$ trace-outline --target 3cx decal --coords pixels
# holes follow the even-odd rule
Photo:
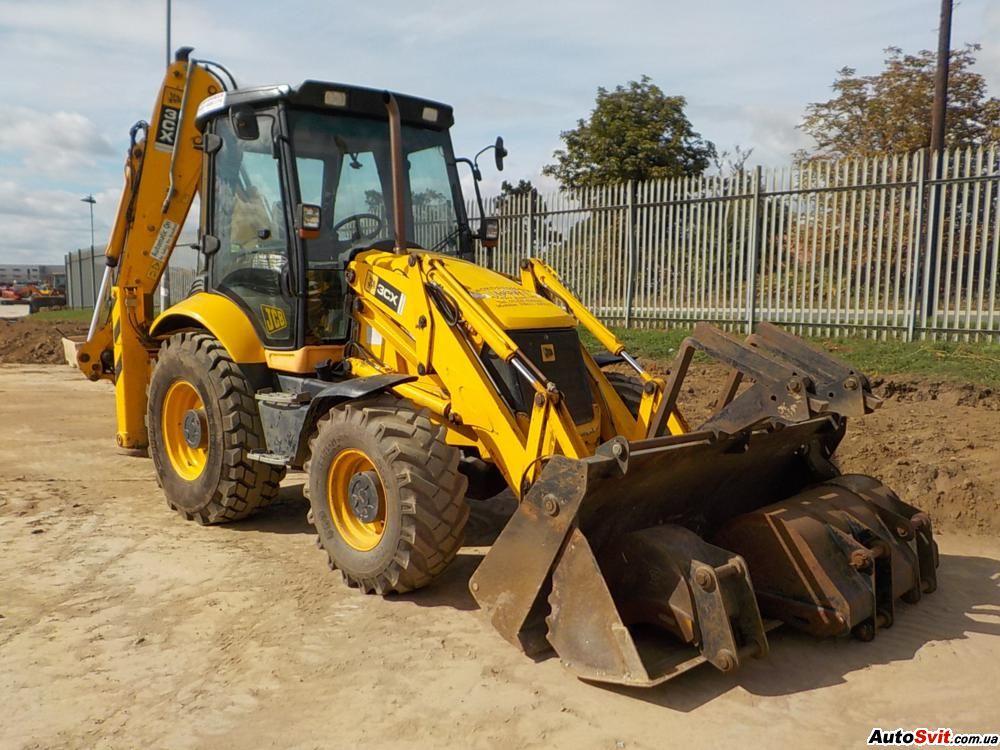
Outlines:
[[[366,287],[373,295],[387,306],[398,314],[401,314],[405,306],[406,297],[402,292],[376,275],[369,273],[366,282]]]
[[[157,150],[171,152],[174,148],[178,134],[183,93],[182,90],[169,87],[165,87],[161,106],[160,115],[156,126],[154,146]]]

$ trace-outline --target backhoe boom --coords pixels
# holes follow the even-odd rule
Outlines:
[[[202,137],[195,125],[195,113],[200,102],[223,89],[218,79],[189,56],[190,49],[183,48],[167,71],[153,110],[152,127],[142,122],[134,127],[125,166],[124,185],[106,252],[106,268],[87,341],[78,351],[78,365],[91,380],[108,379],[115,383],[118,430],[116,440],[122,448],[137,449],[147,446],[145,419],[150,363],[159,345],[147,336],[153,316],[153,296],[171,256],[198,189],[202,171]],[[137,141],[138,131],[146,131],[146,138]],[[110,316],[106,312],[110,290]]]

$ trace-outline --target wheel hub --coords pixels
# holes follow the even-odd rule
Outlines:
[[[182,428],[185,441],[190,448],[198,448],[203,446],[203,439],[206,432],[205,413],[203,409],[190,409],[185,412],[183,419]]]
[[[357,519],[364,523],[371,523],[377,518],[379,507],[378,478],[374,471],[364,471],[354,475],[349,482],[348,491],[350,507]]]

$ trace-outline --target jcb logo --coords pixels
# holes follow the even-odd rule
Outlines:
[[[268,305],[261,305],[261,311],[263,324],[266,332],[271,335],[287,328],[288,323],[285,312],[280,308]]]

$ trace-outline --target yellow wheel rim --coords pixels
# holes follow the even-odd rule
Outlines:
[[[330,514],[339,534],[349,546],[359,551],[368,551],[376,547],[382,539],[385,528],[386,505],[384,485],[371,459],[360,450],[346,449],[336,454],[329,468],[327,482],[327,495]]]
[[[163,399],[162,408],[162,432],[164,448],[174,471],[185,480],[192,481],[198,478],[204,470],[207,463],[207,425],[203,400],[196,389],[189,381],[177,380],[169,387]]]

